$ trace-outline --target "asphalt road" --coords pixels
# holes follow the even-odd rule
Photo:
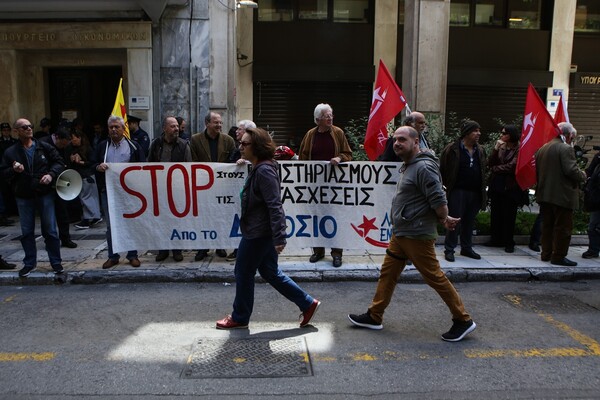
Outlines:
[[[345,315],[365,312],[375,288],[375,282],[303,283],[303,287],[323,302],[312,327],[300,329],[297,322],[298,309],[267,285],[257,284],[255,309],[249,330],[221,331],[214,329],[215,321],[230,312],[235,289],[233,285],[215,283],[24,286],[0,286],[0,399],[178,399],[197,398],[226,399],[242,397],[253,399],[600,399],[600,281],[561,283],[463,283],[456,285],[479,328],[460,343],[446,343],[439,338],[452,324],[446,306],[429,287],[421,284],[400,284],[386,315],[382,332],[353,328]]]

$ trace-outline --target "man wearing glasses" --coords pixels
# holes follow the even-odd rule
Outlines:
[[[205,122],[206,128],[204,132],[196,133],[191,137],[190,144],[192,159],[195,162],[208,163],[206,162],[227,163],[232,153],[235,149],[235,143],[233,139],[226,134],[222,133],[222,118],[220,114],[210,111],[205,117]],[[202,261],[208,254],[208,249],[200,249],[195,256],[195,261]],[[224,249],[217,249],[215,252],[217,256],[224,258],[228,255]]]
[[[4,154],[0,166],[0,174],[11,184],[16,200],[22,232],[21,241],[25,255],[23,260],[24,266],[19,272],[19,277],[27,277],[37,266],[37,251],[35,239],[35,222],[36,210],[40,213],[41,231],[45,241],[46,248],[51,266],[57,276],[64,273],[60,251],[60,240],[58,235],[54,201],[54,189],[52,184],[65,167],[64,162],[55,148],[47,143],[43,143],[33,138],[33,126],[27,119],[22,118],[15,121],[14,128],[18,135],[19,142],[7,149]]]

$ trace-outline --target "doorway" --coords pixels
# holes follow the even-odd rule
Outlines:
[[[89,133],[93,123],[99,122],[104,126],[113,108],[120,78],[122,77],[122,66],[111,66],[109,67],[93,67],[79,68],[75,67],[63,68],[48,68],[48,74],[50,109],[54,128],[61,119],[65,118],[71,122],[75,117],[82,119],[85,131]]]

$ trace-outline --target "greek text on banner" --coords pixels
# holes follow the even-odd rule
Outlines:
[[[239,225],[240,211],[240,194],[251,167],[247,165],[212,163],[115,163],[106,171],[107,191],[113,247],[113,251],[118,252],[137,249],[197,249],[236,248],[241,237]],[[399,174],[399,163],[376,162],[349,162],[334,166],[327,162],[315,161],[280,161],[279,166],[282,200],[287,222],[287,250],[318,246],[365,250],[387,246],[391,232],[389,209]]]

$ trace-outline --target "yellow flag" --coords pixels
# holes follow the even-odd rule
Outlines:
[[[125,122],[125,137],[130,140],[130,134],[127,122],[127,114],[124,97],[122,89],[122,77],[120,81],[114,106],[111,115],[121,117]]]

